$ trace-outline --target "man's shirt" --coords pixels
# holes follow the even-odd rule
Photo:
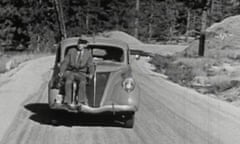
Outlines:
[[[87,69],[89,69],[89,73],[92,74],[94,73],[94,68],[92,55],[89,49],[84,49],[81,51],[76,50],[78,49],[72,48],[71,50],[70,48],[62,63],[60,67],[60,72],[63,73],[67,70],[71,71],[82,72],[87,72]]]

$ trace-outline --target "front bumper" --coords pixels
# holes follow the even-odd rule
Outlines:
[[[71,112],[77,112],[75,113],[81,112],[85,113],[96,114],[106,112],[114,112],[112,113],[119,112],[135,112],[137,111],[137,107],[133,105],[117,105],[111,104],[113,105],[107,105],[99,107],[91,107],[87,105],[77,105],[73,107],[67,106],[68,105],[59,104],[55,103],[54,105],[50,105],[51,110],[52,109],[59,110],[65,110]]]

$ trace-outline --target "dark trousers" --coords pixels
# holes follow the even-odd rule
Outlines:
[[[86,90],[86,78],[83,73],[79,72],[66,71],[64,74],[65,80],[65,95],[64,102],[70,104],[68,103],[72,103],[75,99],[73,99],[73,84],[76,80],[77,83],[78,89],[77,96],[78,94],[78,102],[83,103],[87,103]]]

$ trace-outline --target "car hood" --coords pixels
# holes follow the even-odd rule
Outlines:
[[[99,62],[96,66],[96,96],[97,97],[93,98],[93,92],[92,95],[92,99],[89,101],[91,102],[90,105],[94,107],[99,107],[103,101],[104,95],[107,95],[111,90],[112,92],[117,83],[121,82],[127,74],[129,74],[130,69],[128,65],[124,64],[108,63],[103,63],[99,64]]]

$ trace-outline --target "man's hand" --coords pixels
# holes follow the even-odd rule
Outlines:
[[[91,75],[90,73],[88,76],[89,79],[92,79],[93,77],[92,73]]]
[[[62,87],[63,83],[63,73],[59,72],[61,73],[58,73],[56,81],[57,86],[56,84],[56,88],[58,88],[58,89]]]
[[[63,73],[61,72],[59,72],[58,75],[61,79],[63,77]]]

